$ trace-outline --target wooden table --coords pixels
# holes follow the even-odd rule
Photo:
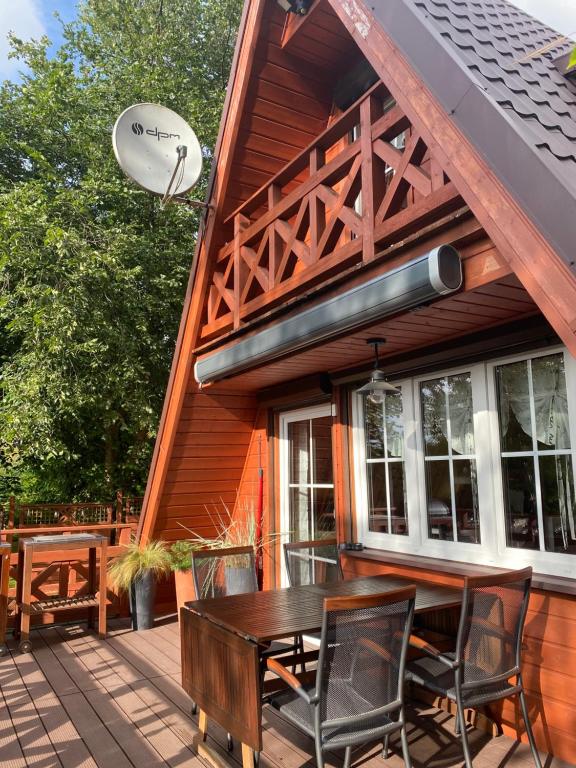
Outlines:
[[[94,624],[94,610],[98,608],[98,628],[100,637],[104,638],[106,634],[106,578],[108,537],[90,532],[66,535],[46,535],[19,539],[17,591],[16,600],[18,609],[15,624],[15,636],[21,638],[19,647],[22,652],[28,652],[32,649],[29,639],[31,615],[36,615],[75,608],[89,608],[88,621],[90,627]],[[88,548],[88,573],[86,593],[72,597],[68,597],[67,586],[60,585],[60,594],[32,601],[32,570],[35,555],[53,551],[84,551]],[[97,590],[96,565],[97,553],[99,553],[100,563],[98,585]],[[73,555],[68,557],[68,561],[74,560],[78,557]],[[62,594],[62,589],[66,589],[66,594]]]
[[[0,656],[4,656],[7,652],[6,639],[6,635],[8,612],[8,601],[9,579],[11,544],[0,542]]]
[[[213,718],[241,743],[244,768],[253,768],[253,751],[260,751],[262,747],[261,723],[262,687],[259,646],[273,640],[319,631],[322,623],[324,597],[377,594],[400,588],[415,582],[400,577],[385,575],[354,579],[340,582],[311,585],[230,596],[187,603],[181,612],[182,685],[200,709],[200,730],[203,738],[198,744],[199,753],[217,766],[223,763],[202,741],[205,737],[208,719]],[[422,613],[460,606],[461,590],[417,582],[415,612]]]

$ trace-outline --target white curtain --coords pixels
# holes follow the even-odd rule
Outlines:
[[[499,384],[501,428],[503,436],[507,434],[512,413],[525,434],[531,438],[534,432],[538,442],[554,450],[570,450],[568,408],[565,377],[560,354],[534,360],[529,364],[525,362],[502,366],[499,370],[500,380]],[[571,478],[571,456],[555,456],[560,523],[564,549],[568,547],[568,539],[576,540],[575,506]],[[532,420],[529,386],[529,371],[531,367],[534,410],[534,426]]]
[[[570,446],[567,399],[564,372],[560,369],[559,360],[556,365],[548,358],[541,362],[537,360],[532,362],[532,375],[535,417],[535,428],[537,441],[551,448],[567,450]],[[528,369],[525,363],[502,366],[500,371],[501,426],[503,435],[507,434],[511,411],[524,432],[531,437],[533,432],[531,416],[528,373]]]
[[[474,440],[473,408],[470,378],[467,374],[463,374],[425,383],[422,388],[422,394],[424,406],[425,433],[432,436],[441,434],[448,441],[448,421],[447,416],[449,414],[452,452],[462,455],[470,455],[475,453]],[[448,394],[448,406],[446,396]]]

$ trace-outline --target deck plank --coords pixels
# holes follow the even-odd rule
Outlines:
[[[33,654],[21,655],[11,642],[11,655],[0,660],[0,768],[165,768],[203,768],[204,764],[195,754],[195,741],[198,735],[197,718],[190,715],[191,701],[180,685],[179,627],[175,616],[173,623],[161,623],[147,632],[131,632],[125,621],[111,621],[108,639],[101,640],[82,625],[58,626],[36,630],[32,633]],[[453,732],[454,718],[444,712],[419,706],[408,711],[408,732],[414,768],[455,768],[462,764],[461,744]],[[289,724],[277,711],[265,706],[263,716],[263,748],[260,768],[312,768],[315,763],[313,741]],[[490,740],[482,732],[472,729],[470,735],[475,765],[503,768],[525,768],[532,764],[528,747],[502,737]],[[393,755],[384,763],[377,743],[356,749],[353,754],[355,768],[404,768],[397,738],[392,739]],[[230,768],[241,767],[241,752],[238,744],[231,755],[226,750],[226,733],[216,722],[209,722],[208,744]],[[338,753],[327,753],[326,768],[342,768],[342,755]],[[545,768],[572,768],[561,761],[549,758]]]
[[[6,768],[26,768],[26,761],[19,742],[17,734],[14,728],[10,711],[6,700],[3,694],[4,689],[14,684],[17,678],[18,674],[11,655],[0,659],[0,755],[2,755],[2,761]]]
[[[45,728],[53,748],[65,768],[98,768],[89,751],[62,707],[60,700],[46,678],[35,657],[29,654],[23,655],[14,655],[14,663],[18,671],[39,716]]]
[[[123,659],[116,654],[109,652],[107,661],[101,652],[102,643],[91,633],[86,633],[68,642],[73,648],[78,662],[88,669],[99,668],[99,682],[123,713],[126,721],[139,730],[144,738],[140,743],[146,740],[154,752],[149,751],[148,755],[141,758],[146,765],[165,765],[198,768],[199,762],[195,752],[190,748],[191,740],[187,735],[182,739],[180,732],[172,726],[172,703],[159,699],[155,685],[135,673],[131,675],[129,667]],[[124,677],[119,674],[120,668],[124,672]],[[125,676],[132,678],[126,683]]]
[[[38,712],[22,677],[21,671],[12,656],[12,673],[9,680],[2,684],[2,694],[10,715],[11,722],[21,750],[27,766],[35,766],[39,768],[62,768],[62,764],[52,745],[45,726]]]

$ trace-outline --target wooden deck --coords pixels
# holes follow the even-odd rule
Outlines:
[[[33,654],[22,655],[14,647],[10,655],[0,660],[0,768],[146,768],[162,766],[201,768],[205,764],[194,754],[193,740],[197,734],[197,718],[190,717],[190,701],[180,686],[180,658],[178,624],[172,617],[147,632],[132,633],[124,622],[112,622],[110,635],[104,642],[82,625],[46,628],[32,632]],[[459,743],[453,734],[453,717],[420,707],[409,711],[409,737],[414,768],[455,768],[463,763]],[[264,749],[261,759],[261,768],[312,768],[314,764],[312,741],[298,733],[267,706],[264,711]],[[522,768],[533,765],[528,747],[502,737],[491,739],[479,731],[470,733],[475,768]],[[376,745],[355,751],[354,768],[401,768],[403,762],[397,753],[384,762]],[[232,768],[240,764],[238,748],[228,757],[223,747],[227,736],[216,724],[210,724],[210,741],[230,763]],[[547,768],[569,768],[568,764],[549,758],[542,763]],[[341,755],[330,755],[327,765],[341,767]]]

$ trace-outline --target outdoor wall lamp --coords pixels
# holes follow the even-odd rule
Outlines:
[[[387,392],[399,392],[399,389],[387,382],[384,372],[379,367],[378,346],[386,341],[384,338],[368,338],[367,343],[374,346],[375,362],[370,381],[358,389],[357,392],[365,397],[371,402],[376,405],[383,403]]]
[[[287,13],[289,12],[293,13],[297,15],[306,15],[308,11],[311,4],[312,0],[277,0],[277,2]]]

